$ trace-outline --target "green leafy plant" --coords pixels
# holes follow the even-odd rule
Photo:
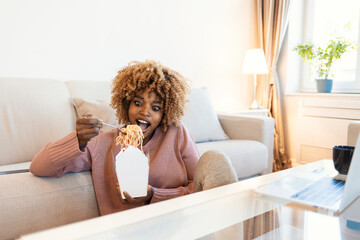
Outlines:
[[[316,46],[311,42],[308,42],[304,44],[297,44],[293,50],[296,51],[303,58],[304,62],[314,66],[317,74],[317,79],[327,79],[330,73],[331,67],[335,60],[340,59],[344,53],[357,48],[357,45],[350,42],[344,39],[344,37],[337,37],[329,41],[324,47]]]

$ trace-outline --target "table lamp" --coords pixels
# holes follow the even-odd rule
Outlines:
[[[267,74],[268,72],[267,66],[263,50],[261,49],[249,49],[246,53],[243,68],[243,73],[246,74],[253,74],[254,76],[254,100],[250,108],[251,109],[260,109],[263,107],[257,103],[256,98],[257,75],[258,74]]]

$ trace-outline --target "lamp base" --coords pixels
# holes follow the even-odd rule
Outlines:
[[[258,104],[256,100],[255,99],[250,107],[250,109],[262,109],[262,106]]]

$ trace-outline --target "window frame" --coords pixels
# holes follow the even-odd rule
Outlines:
[[[332,78],[329,79],[333,79],[333,84],[332,93],[360,93],[360,8],[359,11],[359,24],[358,39],[357,39],[359,46],[357,50],[356,64],[355,75],[355,81],[345,82],[339,82]],[[310,24],[314,22],[314,14],[313,12],[315,8],[313,4],[314,4],[314,0],[304,0],[302,4],[302,9],[299,10],[302,11],[302,19],[298,19],[298,21],[303,21],[303,23],[300,35],[302,37],[296,42],[305,42],[311,39],[314,24]],[[316,92],[316,83],[314,79],[310,77],[311,67],[310,65],[303,62],[301,58],[300,81],[300,92]],[[288,47],[292,50],[295,45]]]

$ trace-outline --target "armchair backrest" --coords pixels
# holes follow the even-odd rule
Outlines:
[[[348,131],[347,144],[353,146],[355,146],[360,133],[360,121],[354,121],[350,123],[348,127]]]

